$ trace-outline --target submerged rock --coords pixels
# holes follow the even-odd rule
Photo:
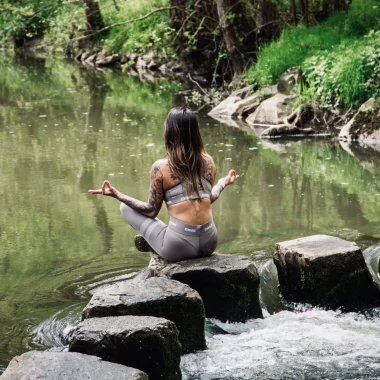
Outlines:
[[[205,315],[204,306],[201,298],[197,292],[189,287],[179,282],[162,277],[155,277],[140,281],[126,281],[114,284],[95,293],[83,312],[83,318],[130,315],[143,316],[152,316],[165,318],[175,323],[180,332],[179,335],[183,353],[188,353],[200,350],[206,349],[205,334]]]
[[[251,260],[243,256],[220,254],[214,254],[209,257],[183,261],[168,265],[161,271],[161,275],[164,275],[188,285],[194,289],[199,293],[203,300],[208,318],[216,318],[222,321],[239,322],[243,322],[251,318],[262,318],[263,316],[259,298],[259,287],[260,279],[256,268]]]
[[[99,357],[105,360],[139,369],[147,373],[150,380],[156,380],[160,379],[175,380],[181,379],[180,363],[181,347],[178,338],[178,330],[173,322],[161,318],[137,316],[125,316],[121,317],[94,318],[83,321],[73,330],[69,339],[69,350]],[[108,380],[117,378],[112,376]]]
[[[346,310],[352,310],[371,307],[380,305],[380,292],[374,284],[359,247],[354,243],[335,237],[323,235],[316,235],[276,244],[274,259],[278,272],[280,291],[286,300],[298,302],[303,302],[334,309],[342,307]]]
[[[371,98],[365,103],[361,106],[359,110],[354,116],[341,130],[339,135],[339,139],[344,140],[357,140],[367,142],[373,142],[380,143],[380,98]]]
[[[20,356],[14,357],[1,377],[2,380],[19,380],[23,379],[28,380],[36,379],[51,380],[63,379],[78,380],[109,380],[113,379],[122,380],[148,380],[148,376],[144,373],[137,369],[104,361],[97,357],[75,353],[31,351]]]

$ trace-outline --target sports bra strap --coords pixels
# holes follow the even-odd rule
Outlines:
[[[164,194],[165,201],[167,205],[171,205],[183,202],[190,200],[203,199],[211,199],[211,193],[212,187],[210,183],[206,180],[202,178],[202,184],[205,189],[199,189],[200,198],[196,192],[189,195],[186,192],[182,183],[177,185],[172,188],[165,191]]]

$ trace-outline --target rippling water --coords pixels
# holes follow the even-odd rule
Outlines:
[[[182,367],[185,379],[203,380],[216,379],[313,379],[378,379],[380,375],[380,348],[378,342],[380,338],[379,315],[368,317],[354,313],[342,314],[338,312],[311,309],[295,312],[283,311],[273,315],[268,315],[262,320],[254,320],[244,324],[224,324],[214,321],[219,326],[231,334],[225,335],[216,335],[207,339],[208,350],[197,354],[186,355],[182,360]]]
[[[175,95],[180,88],[180,84],[162,80],[146,82],[120,74],[90,71],[61,61],[15,57],[2,54],[0,69],[0,374],[12,357],[31,349],[64,349],[68,331],[79,319],[80,311],[89,299],[91,291],[109,280],[126,278],[148,264],[148,256],[136,252],[132,244],[134,233],[120,217],[117,203],[107,198],[89,196],[86,190],[99,186],[105,178],[130,195],[144,200],[147,195],[150,165],[164,155],[163,122],[170,106],[183,101]],[[219,252],[248,255],[254,259],[261,273],[262,287],[261,298],[267,312],[266,319],[239,325],[224,325],[214,321],[220,328],[209,326],[208,351],[183,358],[183,371],[188,379],[271,379],[376,378],[380,373],[376,363],[379,317],[376,310],[369,314],[343,314],[321,310],[283,311],[277,289],[276,271],[270,260],[275,242],[318,233],[325,233],[355,241],[364,249],[380,239],[380,197],[379,155],[375,150],[344,146],[331,140],[272,142],[259,141],[254,130],[225,125],[200,114],[202,133],[207,150],[214,157],[219,175],[224,175],[233,166],[241,175],[239,181],[224,192],[220,200],[212,206],[220,237]],[[168,220],[165,208],[159,215],[164,221]],[[213,335],[222,328],[231,334]],[[378,262],[375,254],[368,261]]]

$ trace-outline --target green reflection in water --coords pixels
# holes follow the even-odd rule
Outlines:
[[[89,298],[87,290],[90,285],[111,276],[120,275],[140,269],[148,263],[148,256],[136,252],[132,244],[135,233],[120,217],[117,202],[106,198],[90,196],[86,190],[97,187],[107,178],[122,191],[141,199],[147,197],[150,165],[165,154],[162,136],[165,116],[174,102],[179,85],[163,81],[147,83],[119,74],[95,72],[63,62],[26,59],[1,56],[0,77],[0,200],[0,369],[14,356],[39,345],[33,341],[35,327],[61,309],[76,309]],[[252,255],[259,261],[270,259],[275,242],[316,233],[328,233],[368,244],[380,237],[378,196],[380,189],[379,175],[331,141],[272,143],[259,141],[253,132],[236,129],[220,124],[206,117],[201,117],[202,134],[208,151],[214,157],[219,175],[225,175],[232,166],[243,176],[235,185],[227,189],[219,201],[212,206],[220,237],[219,252]],[[158,216],[165,221],[169,220],[165,208]]]

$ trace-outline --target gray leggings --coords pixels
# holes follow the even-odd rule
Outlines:
[[[158,254],[168,261],[174,262],[183,260],[209,256],[213,253],[217,246],[218,238],[216,227],[212,219],[206,223],[201,225],[196,225],[186,224],[171,216],[170,217],[169,225],[165,224],[157,218],[151,218],[140,213],[127,206],[121,202],[120,210],[124,218],[133,228],[139,232],[153,249]]]

